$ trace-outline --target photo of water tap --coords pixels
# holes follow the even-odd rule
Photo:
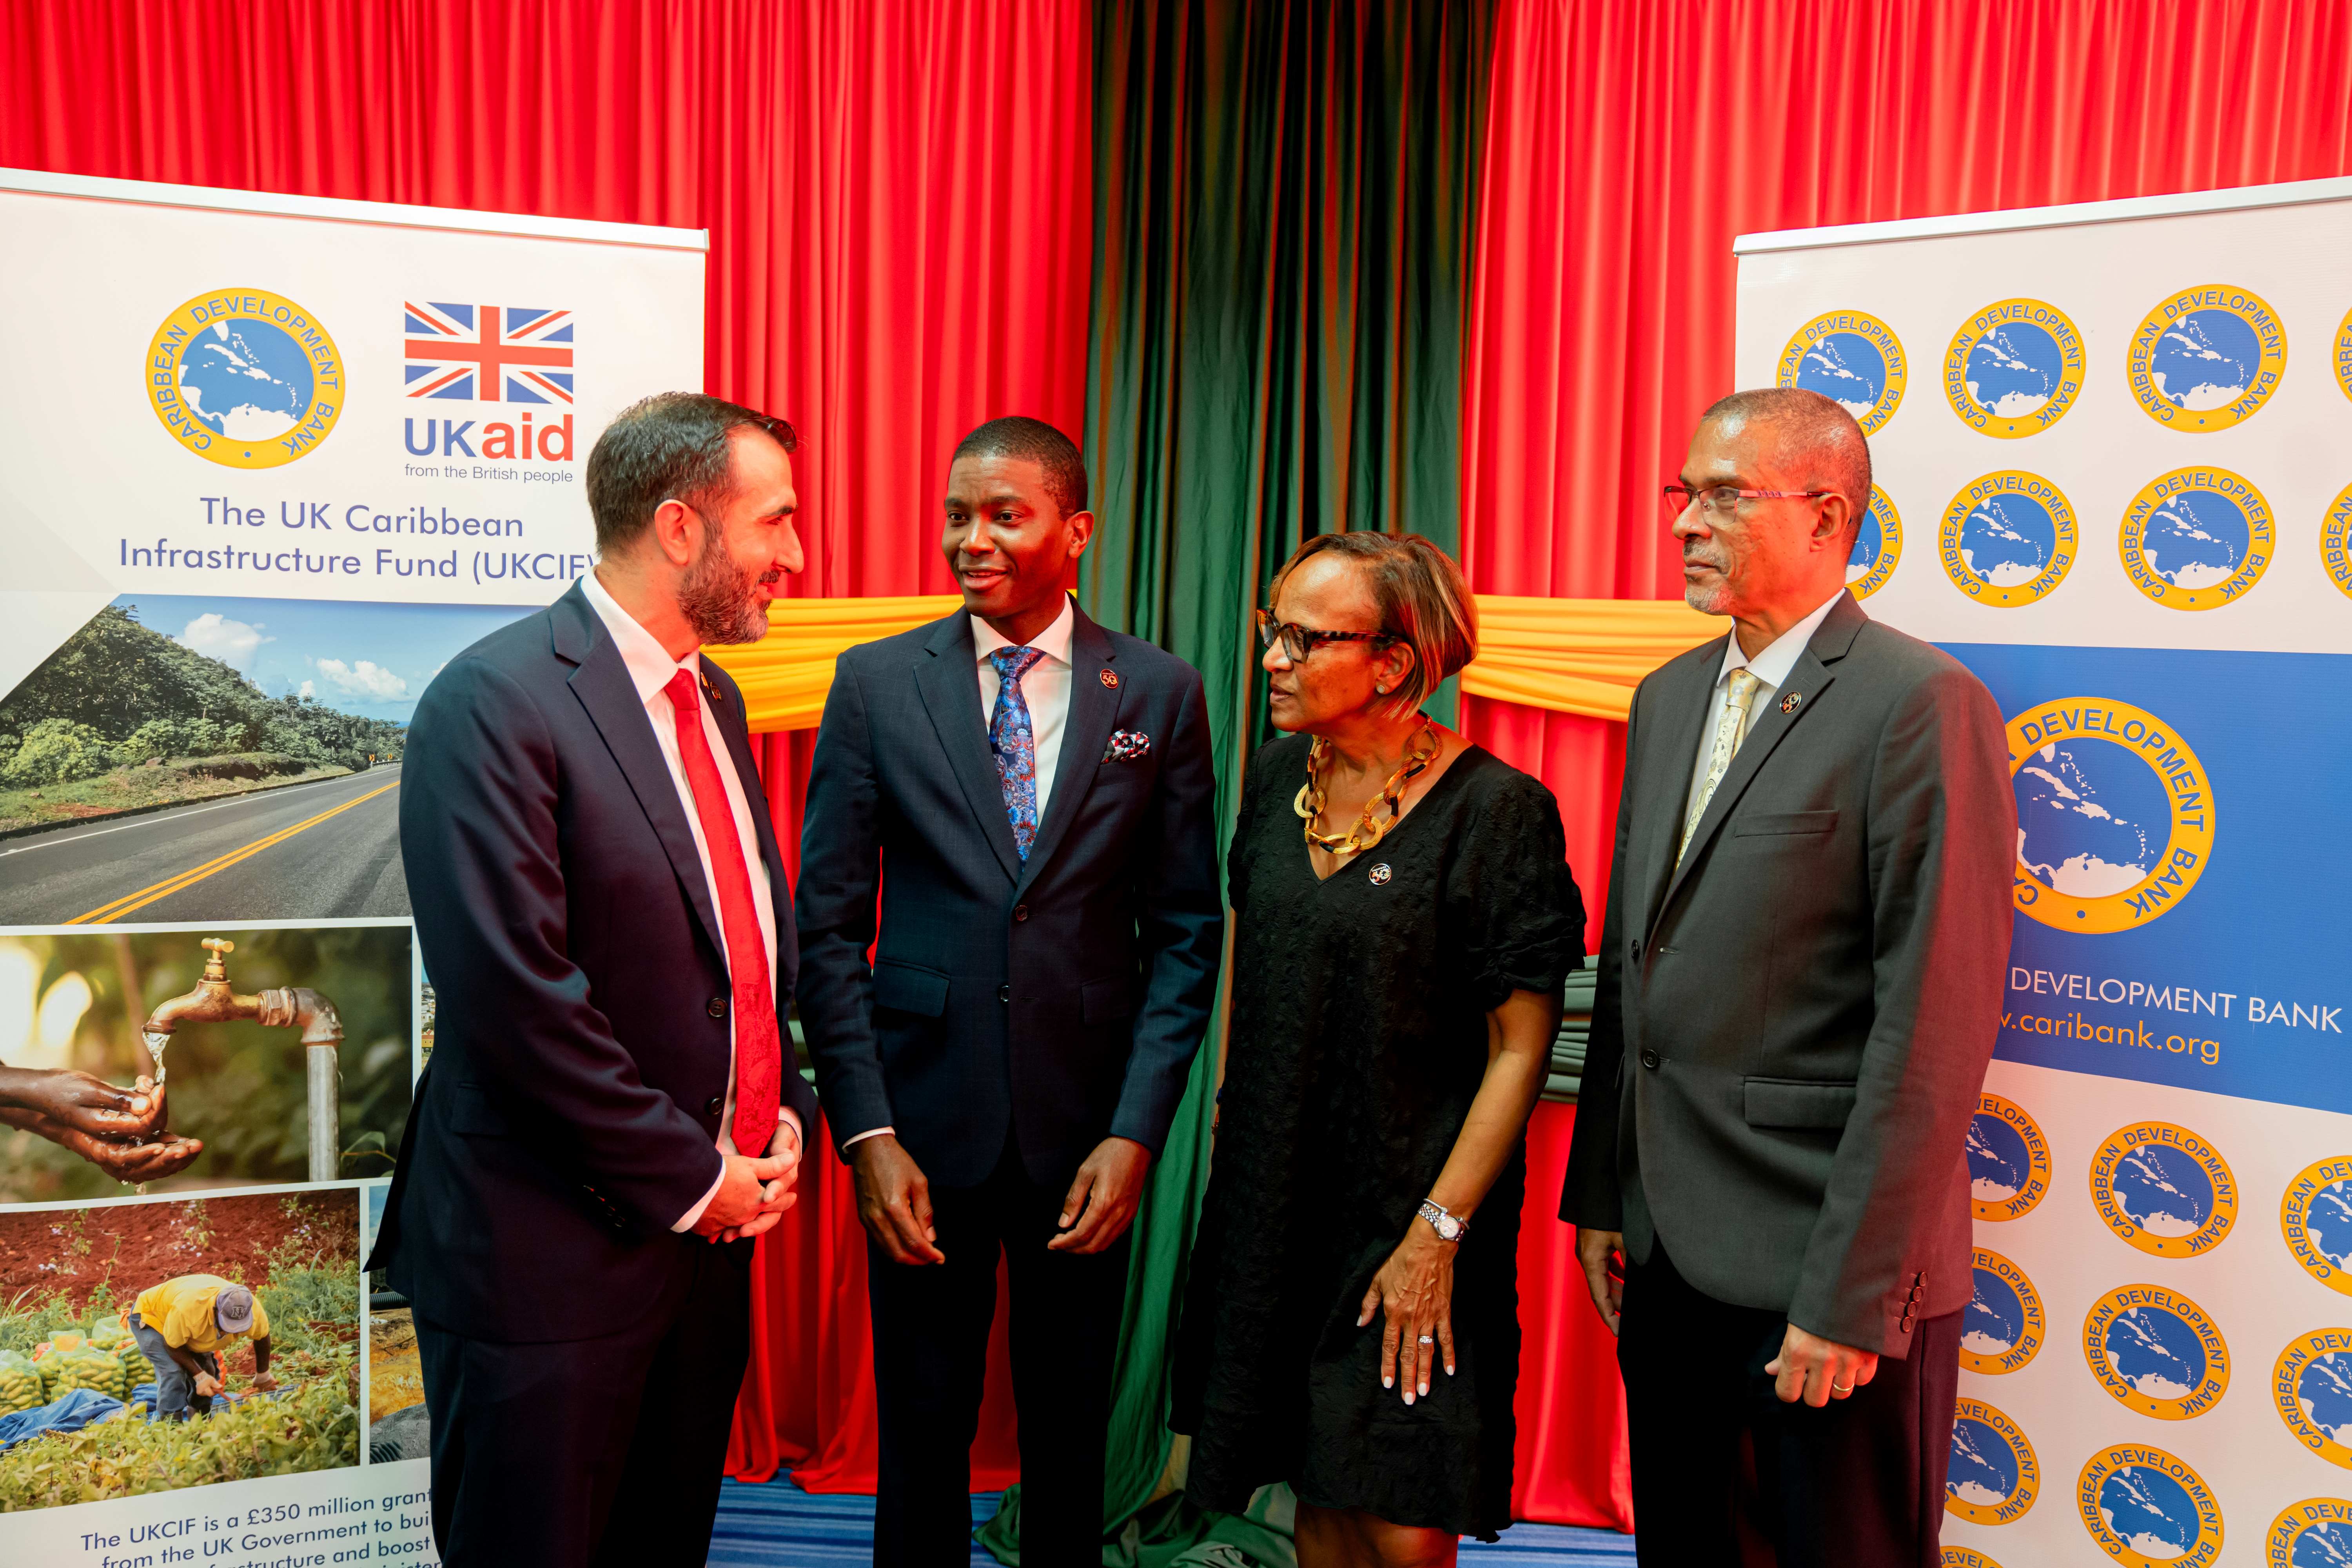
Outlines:
[[[0,1205],[294,1182],[389,1176],[411,1102],[415,1005],[410,930],[405,923],[317,928],[156,930],[0,935]]]

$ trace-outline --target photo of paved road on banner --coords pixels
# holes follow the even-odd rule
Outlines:
[[[0,700],[0,925],[27,926],[406,916],[409,912],[396,817],[407,722],[425,686],[452,656],[525,611],[503,606],[407,605],[150,595],[109,604]]]

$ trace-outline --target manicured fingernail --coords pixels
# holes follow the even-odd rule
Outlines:
[[[1392,1376],[1383,1374],[1382,1383],[1384,1388],[1393,1388],[1393,1380]]]
[[[1420,1395],[1426,1396],[1429,1392],[1429,1384],[1424,1381],[1419,1386],[1418,1392]]]
[[[1414,1403],[1414,1394],[1409,1388],[1402,1398],[1405,1405],[1410,1405]]]

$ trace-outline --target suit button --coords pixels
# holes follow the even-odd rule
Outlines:
[[[727,1010],[727,1002],[723,996],[713,996],[707,1003],[706,1009],[709,1016],[715,1019],[725,1017]]]
[[[705,1115],[718,1116],[723,1109],[723,1097],[714,1095],[706,1101]]]
[[[1642,942],[1637,937],[1630,942],[1630,955],[1633,960],[1638,961],[1642,952]]]
[[[1010,984],[1003,984],[998,987],[997,994],[1000,1002],[1009,1004],[1012,998]]]
[[[1662,1059],[1658,1053],[1651,1049],[1644,1049],[1640,1056],[1641,1064],[1647,1069],[1655,1070],[1661,1067]]]
[[[1016,907],[1013,913],[1013,918],[1016,922],[1024,921],[1029,918],[1029,911],[1024,903]]]

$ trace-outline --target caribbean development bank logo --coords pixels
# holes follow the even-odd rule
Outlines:
[[[2165,1450],[2137,1444],[2118,1444],[2094,1453],[2078,1480],[2078,1511],[2086,1529],[2110,1558],[2130,1568],[2201,1568],[2217,1561],[2223,1542],[2223,1520],[2213,1492],[2189,1465]]]
[[[2259,583],[2275,549],[2273,519],[2266,500],[2250,481],[2224,468],[2181,468],[2162,476],[2142,488],[2127,507],[2119,534],[2120,560],[2136,587],[2151,601],[2177,610],[2200,611],[2232,602]]]
[[[2000,439],[2033,435],[2057,422],[2072,405],[2083,384],[2084,352],[2080,332],[2067,314],[2044,301],[2019,297],[1989,305],[1964,322],[1951,340],[1944,367],[1945,391],[1955,414],[1974,429]]]
[[[1973,1296],[1964,1316],[1960,1363],[1968,1370],[1985,1374],[2004,1374],[2020,1369],[2032,1359],[2045,1337],[2044,1313],[2039,1295],[2024,1272],[2007,1258],[1979,1247],[1973,1251]]]
[[[1983,1092],[1967,1133],[1966,1154],[1970,1179],[1972,1208],[1977,1220],[1993,1221],[2016,1219],[2034,1207],[2049,1189],[2052,1165],[2048,1144],[2036,1121],[2019,1106],[1999,1096]]]
[[[2296,1439],[2329,1463],[2352,1470],[2352,1329],[2337,1327],[2312,1331],[2287,1345],[2273,1367],[2273,1397],[2279,1415]]]
[[[283,296],[259,289],[227,289],[192,298],[169,313],[152,338],[146,362],[146,389],[152,409],[183,447],[215,463],[247,470],[272,468],[294,461],[323,441],[337,422],[344,398],[342,359],[331,337],[309,311]]]
[[[1864,599],[1885,584],[1899,564],[1903,545],[1902,520],[1884,489],[1873,484],[1868,507],[1859,525],[1847,568],[1847,585],[1858,599]]]
[[[2352,1297],[2352,1158],[2337,1157],[2309,1164],[2290,1182],[2282,1199],[2280,1220],[2283,1237],[2292,1255],[2312,1278],[2337,1292]]]
[[[2281,1568],[2338,1568],[2352,1562],[2352,1501],[2332,1498],[2310,1498],[2289,1505],[2273,1522],[2266,1536],[2263,1563]]]
[[[1980,1401],[1962,1397],[1958,1402],[1946,1487],[1948,1512],[1973,1522],[1990,1525],[2011,1522],[2030,1510],[2039,1490],[2040,1474],[2034,1451],[2020,1428],[2004,1413]]]
[[[2077,523],[2068,500],[2048,479],[2020,470],[2001,470],[1981,476],[1961,489],[1946,508],[1939,534],[1939,552],[1946,574],[1956,587],[1981,605],[2012,608],[2042,600],[2063,582],[2077,551]]]
[[[2164,914],[2194,888],[2210,857],[2217,812],[2202,763],[2167,722],[2130,704],[2085,696],[2043,703],[2008,721],[2007,731],[2018,820],[2018,858],[2012,898],[2016,909],[2053,930],[2103,934],[2137,928]]]
[[[1939,1562],[1940,1568],[2002,1568],[1995,1560],[1971,1548],[1948,1545],[1942,1547]]]
[[[2233,1224],[2239,1201],[2233,1173],[2217,1149],[2193,1131],[2168,1123],[2148,1121],[2120,1128],[2103,1142],[2090,1162],[2089,1192],[2100,1217],[2116,1236],[2145,1253],[2168,1258],[2197,1257],[2217,1246]]]
[[[2210,1410],[2227,1390],[2229,1373],[2228,1349],[2211,1316],[2189,1299],[2158,1286],[2141,1284],[2117,1288],[2095,1301],[2084,1325],[2084,1352],[2092,1374],[2110,1395],[2138,1413],[2168,1421],[2190,1418]]]
[[[1867,436],[1875,432],[1893,416],[1902,398],[1907,377],[1907,362],[1899,341],[1883,321],[1859,310],[1835,310],[1814,318],[1789,340],[1780,358],[1776,385],[1799,387],[1821,393],[1847,408]]]
[[[2321,527],[2320,552],[2323,568],[2336,586],[2347,596],[2352,596],[2352,486],[2347,486],[2330,504]]]
[[[2336,334],[2332,347],[2332,364],[2339,387],[2347,397],[2352,397],[2352,311],[2347,311]]]
[[[2150,417],[2174,429],[2207,433],[2233,426],[2256,413],[2278,386],[2286,362],[2287,343],[2280,319],[2264,300],[2249,290],[2222,284],[2184,289],[2152,309],[2132,336],[2128,359],[2129,382],[2136,400]]]

